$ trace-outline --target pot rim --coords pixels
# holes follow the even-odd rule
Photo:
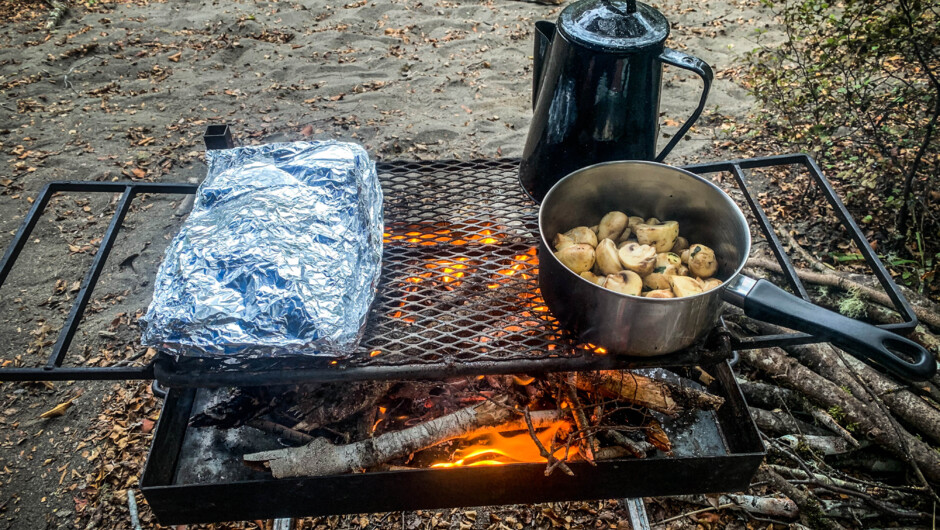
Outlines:
[[[607,294],[644,303],[675,303],[679,300],[690,300],[700,297],[711,296],[720,292],[733,280],[741,275],[751,251],[751,242],[750,225],[741,209],[725,191],[710,181],[685,169],[657,162],[641,160],[617,160],[602,162],[581,168],[570,173],[554,184],[546,194],[539,205],[538,225],[541,242],[556,263],[564,269],[565,273],[597,289],[601,289]],[[741,226],[745,227],[745,245],[741,253],[742,258],[735,268],[734,272],[717,287],[708,291],[680,298],[651,298],[620,293],[600,286],[580,276],[566,266],[556,257],[551,245],[543,229],[543,218],[546,209],[545,204],[549,202],[552,196],[563,183],[570,179],[576,178],[578,174],[601,166],[630,164],[654,166],[659,167],[685,175],[706,185],[719,193],[738,218]]]

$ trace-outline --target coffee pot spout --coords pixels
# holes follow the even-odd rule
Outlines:
[[[547,21],[537,21],[535,24],[535,31],[533,77],[532,102],[533,111],[537,102],[546,60],[554,37],[556,27],[555,23]]]

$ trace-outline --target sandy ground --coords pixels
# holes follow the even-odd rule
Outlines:
[[[45,32],[47,5],[27,2],[3,22],[0,50],[0,246],[5,249],[42,186],[54,180],[198,182],[205,174],[201,136],[207,124],[230,123],[241,143],[331,138],[360,141],[378,160],[520,157],[530,117],[532,27],[535,20],[556,18],[561,7],[514,1],[354,1],[344,2],[143,1],[76,3],[54,31]],[[0,528],[130,527],[125,507],[128,488],[134,492],[159,405],[146,382],[0,384]],[[115,197],[69,194],[55,197],[0,294],[0,364],[38,366],[45,361],[115,205]],[[134,204],[70,351],[70,364],[94,366],[111,365],[127,357],[146,354],[137,343],[136,319],[149,303],[150,282],[166,244],[186,212],[187,204],[175,197],[145,197]],[[712,64],[717,76],[705,115],[667,161],[675,164],[744,156],[728,140],[732,125],[753,111],[746,91],[737,84],[742,53],[754,48],[756,31],[767,27],[771,16],[754,0],[692,2],[654,2],[672,22],[670,45],[698,56]],[[699,98],[700,83],[685,72],[667,67],[662,102],[664,139],[691,111]],[[76,397],[65,416],[41,420],[39,413]],[[144,526],[154,525],[145,506],[141,506]]]

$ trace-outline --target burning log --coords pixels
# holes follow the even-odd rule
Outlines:
[[[402,457],[451,439],[476,436],[495,430],[506,431],[527,429],[524,419],[513,416],[520,413],[505,404],[489,401],[485,401],[401,431],[388,433],[369,439],[345,445],[335,445],[323,438],[316,438],[305,446],[249,454],[244,456],[245,462],[266,464],[276,478],[334,475],[375,466],[393,459]],[[556,411],[539,411],[531,414],[534,429],[561,420],[561,415]]]
[[[629,372],[615,371],[601,371],[590,373],[577,373],[574,377],[574,384],[579,390],[597,393],[607,398],[620,399],[669,415],[675,415],[684,409],[691,408],[710,410],[718,409],[724,402],[723,398],[687,387],[683,387]]]

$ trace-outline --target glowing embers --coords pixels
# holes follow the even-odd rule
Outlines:
[[[489,221],[468,220],[463,222],[447,223],[442,222],[432,223],[419,223],[389,226],[383,234],[383,244],[407,243],[428,246],[446,244],[459,246],[468,245],[487,245],[498,244],[507,237],[503,227]]]

